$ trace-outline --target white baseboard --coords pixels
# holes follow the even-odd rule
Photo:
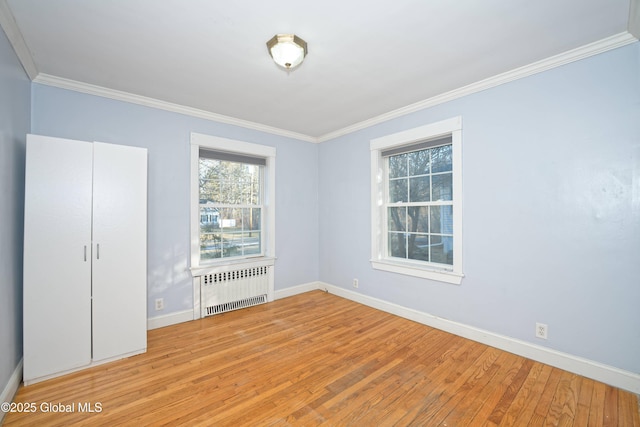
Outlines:
[[[15,395],[21,383],[23,374],[23,359],[21,359],[16,367],[4,389],[0,395],[0,403],[8,402],[12,402]],[[3,419],[6,412],[0,411],[0,425],[2,425]]]
[[[147,319],[147,330],[151,330],[189,321],[196,319],[200,317],[194,316],[194,310],[183,310],[185,311],[176,312],[165,315],[153,317]],[[304,284],[280,290],[276,290],[274,293],[274,298],[275,300],[314,290],[321,289],[322,282],[312,282]]]
[[[147,319],[147,329],[150,330],[160,328],[171,325],[189,321],[194,320],[194,310],[183,310],[185,311],[176,312],[161,316],[153,317]]]
[[[275,291],[275,298],[276,300],[288,297],[307,292],[320,289],[325,289],[321,287],[325,284],[321,282],[311,282],[299,285]]]
[[[587,359],[558,351],[513,338],[445,319],[423,312],[418,311],[322,282],[317,282],[317,289],[324,290],[341,297],[411,320],[472,340],[552,366],[586,377],[638,394],[640,394],[640,374],[627,371]]]

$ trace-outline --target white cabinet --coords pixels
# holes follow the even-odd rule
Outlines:
[[[147,225],[147,150],[141,148],[27,135],[24,255],[24,383],[29,384],[98,363],[117,359],[146,351]]]

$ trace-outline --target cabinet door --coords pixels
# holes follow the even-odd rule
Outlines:
[[[91,247],[92,171],[92,143],[31,135],[27,135],[26,153],[24,248],[24,382],[90,364],[91,356]]]
[[[146,350],[147,236],[147,149],[94,142],[93,206],[93,360],[102,360]]]

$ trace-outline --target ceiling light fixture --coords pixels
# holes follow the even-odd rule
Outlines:
[[[292,34],[277,34],[267,42],[269,53],[275,62],[280,66],[288,70],[290,70],[301,64],[307,54],[307,43],[296,35]]]

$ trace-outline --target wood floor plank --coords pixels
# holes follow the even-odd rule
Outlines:
[[[456,360],[460,360],[461,364],[466,362],[465,354],[467,354],[470,348],[469,343],[462,339],[458,339],[447,349],[442,354],[435,362],[425,366],[427,379],[427,382],[418,389],[413,389],[414,400],[411,398],[412,406],[399,422],[404,425],[409,425],[413,424],[417,425],[427,422],[443,402],[440,397],[450,385],[450,382],[444,382],[451,374],[452,367],[456,365]],[[439,383],[440,387],[427,386]]]
[[[593,382],[587,381],[583,378],[580,378],[581,383],[579,396],[576,408],[575,423],[577,425],[585,425],[585,426],[589,424],[589,409],[591,405],[591,400],[593,393]]]
[[[531,416],[528,426],[539,426],[544,424],[546,418],[558,387],[559,382],[563,371],[556,368],[552,368],[551,373],[539,398],[536,406]]]
[[[630,393],[622,393],[618,392],[618,405],[619,403],[618,412],[619,418],[618,420],[621,427],[630,426],[628,427],[636,426],[640,425],[640,408],[637,401],[637,395],[635,400]],[[627,413],[631,413],[632,417],[628,418],[620,415]]]
[[[533,365],[533,361],[526,359],[523,362],[518,371],[509,384],[506,389],[500,400],[487,420],[496,425],[500,424],[504,416],[511,406],[516,396],[519,392],[526,379],[528,376]]]
[[[21,388],[16,393],[15,403],[36,403],[38,409],[32,413],[7,413],[3,425],[10,426],[216,425],[221,426],[263,425],[268,426],[409,426],[483,426],[558,425],[591,426],[615,425],[640,427],[637,395],[370,308],[324,292],[316,291],[237,311],[149,331],[147,353]],[[73,405],[72,412],[45,410],[47,405]],[[80,404],[102,409],[98,412],[89,412]]]
[[[618,426],[618,390],[612,387],[607,386],[605,389],[605,398],[604,411],[603,426]]]
[[[487,365],[483,366],[484,371],[480,380],[476,380],[472,387],[463,398],[441,422],[441,425],[456,426],[463,425],[471,425],[471,421],[485,405],[486,399],[493,391],[489,385],[498,380],[501,367],[510,356],[508,353],[502,352],[494,348],[490,348],[492,355]]]
[[[468,421],[468,425],[494,425],[495,423],[491,422],[489,418],[505,393],[514,376],[516,375],[525,359],[516,356],[511,354],[506,354],[504,359],[503,364],[497,366],[498,370],[492,381],[481,391],[482,404],[479,409],[472,418]]]
[[[541,366],[541,368],[533,386],[530,391],[524,387],[523,392],[525,395],[521,396],[525,403],[520,410],[520,404],[513,412],[521,411],[512,419],[508,411],[500,424],[505,427],[512,426],[524,426],[529,425],[539,401],[552,373],[553,369],[551,366],[546,365],[536,364]],[[537,366],[534,366],[531,371],[535,373],[537,370]]]
[[[477,384],[487,384],[484,380],[486,374],[498,355],[494,349],[487,347],[483,351],[464,372],[460,372],[457,379],[439,395],[439,400],[442,404],[429,420],[434,425],[447,425],[451,422],[449,416],[457,407],[460,411],[459,404],[466,401],[473,400],[468,398],[468,393],[472,391]]]

